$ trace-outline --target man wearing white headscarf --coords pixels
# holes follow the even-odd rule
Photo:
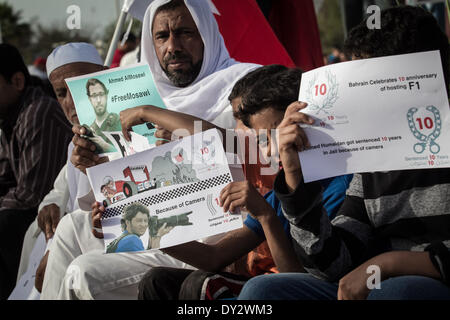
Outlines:
[[[156,0],[148,7],[144,19],[142,41],[142,60],[149,64],[158,90],[168,109],[186,113],[205,119],[225,128],[234,128],[234,122],[228,97],[235,82],[259,65],[239,63],[230,58],[214,17],[206,0]],[[46,266],[53,276],[45,277],[41,299],[137,299],[137,291],[138,283],[149,268],[156,266],[165,266],[179,268],[194,268],[157,250],[149,252],[104,254],[103,240],[92,240],[92,221],[87,218],[77,222],[71,221],[72,225],[64,224],[64,234],[57,229],[53,242],[50,257],[54,254],[74,258],[70,265],[62,265],[55,259]],[[72,163],[82,171],[95,158],[87,141],[80,143],[74,142],[77,147],[72,155]],[[75,138],[81,139],[81,126],[74,126]],[[60,273],[63,268],[67,268],[65,274]],[[67,239],[77,239],[75,243]]]
[[[144,29],[142,37],[142,60],[148,62],[159,91],[169,109],[193,115],[225,128],[234,126],[231,108],[227,98],[235,82],[259,65],[239,63],[230,57],[218,28],[216,21],[211,11],[207,1],[189,0],[182,1],[156,0],[148,7],[143,21]],[[183,41],[184,34],[177,35],[178,30],[171,30],[171,39],[154,39],[158,32],[167,33],[170,28],[190,28],[189,17],[196,26],[203,45],[202,62],[198,75],[185,87],[178,86],[170,80],[164,67],[164,60],[174,56],[181,56],[180,61],[184,59],[186,52],[189,56],[189,43],[195,39],[195,34],[185,41]],[[170,17],[170,11],[165,11],[163,15],[159,14],[155,22],[155,13],[160,12],[165,6],[175,8],[180,5],[182,9],[184,4],[188,10],[181,10],[181,14],[185,14],[187,18],[177,25],[166,25]],[[160,53],[161,47],[167,51]],[[144,27],[149,25],[153,30]],[[164,14],[169,16],[164,18]]]

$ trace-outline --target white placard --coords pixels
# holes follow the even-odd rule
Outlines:
[[[351,173],[413,169],[450,167],[450,113],[439,51],[426,52],[352,61],[325,66],[303,74],[300,89],[299,100],[308,103],[308,107],[300,111],[313,117],[315,122],[312,126],[302,125],[312,146],[309,150],[299,153],[303,173],[305,182]]]
[[[118,248],[107,250],[109,245],[123,234],[121,222],[124,213],[129,205],[136,202],[143,204],[149,210],[148,227],[137,230],[131,241],[146,249],[155,249],[167,247],[233,230],[243,226],[241,214],[224,213],[218,202],[220,191],[233,180],[223,147],[219,131],[212,129],[161,146],[87,169],[87,174],[94,192],[96,200],[106,205],[106,211],[102,218],[102,225],[106,251],[118,252]],[[154,236],[164,224],[172,229],[161,237],[159,245],[155,246],[149,238]]]

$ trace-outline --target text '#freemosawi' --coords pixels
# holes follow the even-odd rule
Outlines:
[[[129,100],[150,96],[151,94],[149,89],[147,89],[147,90],[139,92],[128,92],[127,94],[121,95],[114,95],[110,98],[113,103],[118,102],[122,102],[128,100]]]

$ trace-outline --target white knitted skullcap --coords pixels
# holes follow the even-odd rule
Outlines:
[[[56,69],[62,66],[70,63],[81,62],[93,63],[94,64],[103,65],[103,61],[99,54],[97,50],[92,44],[79,42],[81,43],[70,43],[63,45],[59,46],[52,51],[52,53],[48,56],[46,64],[47,72],[48,77]]]

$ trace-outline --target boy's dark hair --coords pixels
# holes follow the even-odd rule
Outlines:
[[[433,15],[421,7],[403,6],[386,9],[381,11],[381,29],[367,29],[366,19],[351,30],[345,42],[344,50],[348,56],[365,57],[378,57],[435,50],[440,50],[442,64],[447,88],[449,83],[449,45],[447,36],[443,33]]]
[[[235,99],[239,97],[243,97],[246,93],[250,91],[253,84],[254,84],[261,79],[275,74],[281,71],[284,71],[288,69],[287,67],[280,65],[274,64],[260,67],[250,72],[237,81],[233,87],[228,99],[230,103]]]
[[[14,46],[7,44],[0,44],[0,61],[3,61],[0,64],[0,74],[5,78],[6,82],[11,83],[12,78],[15,73],[20,72],[24,75],[25,79],[25,86],[28,86],[30,83],[30,75],[21,55],[18,50]]]
[[[272,108],[284,112],[291,103],[298,100],[299,91],[302,72],[299,68],[289,68],[278,65],[270,65],[258,69],[249,74],[239,81],[243,81],[249,83],[248,89],[241,94],[242,102],[235,116],[243,122],[248,127],[250,127],[250,116],[262,111],[267,108]]]
[[[104,90],[107,95],[108,93],[108,91],[104,83],[99,80],[95,78],[92,78],[88,80],[86,84],[86,91],[88,96],[90,96],[90,92],[89,87],[94,86],[98,84],[100,84]]]
[[[335,43],[332,45],[332,49],[337,49],[338,51],[342,51],[342,47],[341,44],[337,43]]]
[[[133,32],[129,32],[126,42],[131,42],[135,43],[137,39]],[[120,41],[122,41],[126,33],[127,32],[123,32],[120,37]]]

